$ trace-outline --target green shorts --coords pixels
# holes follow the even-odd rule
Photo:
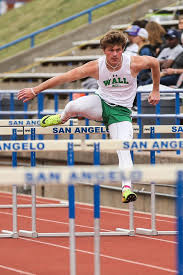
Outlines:
[[[101,99],[102,107],[102,112],[103,122],[107,128],[111,124],[123,121],[127,121],[132,122],[131,115],[131,110],[125,107],[124,107],[117,105],[111,106],[107,104],[104,100],[100,98]]]

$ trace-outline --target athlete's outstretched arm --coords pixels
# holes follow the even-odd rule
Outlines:
[[[24,101],[22,102],[26,102],[32,99],[36,96],[41,92],[47,89],[49,89],[61,84],[67,83],[87,77],[93,77],[97,79],[98,77],[98,61],[96,60],[87,63],[81,66],[59,75],[48,80],[33,88],[25,88],[19,91],[18,95],[18,99]]]
[[[160,68],[158,59],[148,56],[134,56],[132,60],[133,60],[131,68],[133,75],[136,76],[141,70],[146,69],[151,69],[152,74],[153,88],[151,93],[149,94],[148,101],[150,104],[154,105],[158,104],[158,103],[160,99],[159,85],[160,83]]]

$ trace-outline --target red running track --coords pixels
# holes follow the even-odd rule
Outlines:
[[[120,275],[124,274],[131,275],[164,275],[176,273],[176,240],[175,236],[147,236],[137,235],[132,237],[128,236],[101,236],[101,275]],[[69,275],[69,237],[47,237],[31,238],[19,237],[18,239],[6,238],[0,238],[0,275],[24,274],[33,275]],[[69,232],[68,217],[68,208],[37,208],[37,231],[42,233],[45,232]],[[94,275],[94,256],[93,237],[76,237],[76,247],[77,275]],[[101,207],[101,231],[112,231],[119,227],[128,229],[128,212],[123,210]],[[76,203],[76,231],[93,231],[93,210],[92,206]],[[18,229],[31,230],[31,209],[18,208]],[[12,209],[0,209],[0,230],[12,230]],[[157,230],[175,230],[175,219],[171,217],[157,216]],[[135,227],[150,228],[150,215],[141,213],[135,213]],[[5,204],[11,204],[11,194],[7,193],[0,193],[0,205]],[[31,201],[29,196],[18,195],[18,203],[26,204]],[[38,198],[36,203],[55,203],[55,200]]]

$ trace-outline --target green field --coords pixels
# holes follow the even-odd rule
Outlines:
[[[62,20],[70,16],[103,2],[105,1],[100,0],[50,0],[52,1],[44,0],[34,0],[26,4],[19,8],[10,11],[0,17],[0,45],[2,46],[7,43],[15,40],[33,32]],[[49,40],[59,36],[61,34],[68,32],[85,24],[88,22],[88,14],[83,16],[77,19],[36,36],[35,45],[38,45]],[[115,2],[104,7],[96,10],[92,14],[92,20],[98,19],[102,17],[126,6],[142,0],[116,0]],[[16,45],[5,49],[0,51],[0,61],[6,58],[14,55],[26,49],[30,48],[30,39],[27,40]]]

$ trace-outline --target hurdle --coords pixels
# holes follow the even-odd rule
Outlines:
[[[42,233],[36,232],[36,207],[35,200],[36,196],[35,185],[32,185],[32,231],[20,230],[19,229],[19,234],[20,236],[37,238],[35,237],[63,237],[68,236],[68,235],[67,231],[66,233],[60,232],[62,233]],[[74,159],[74,149],[78,151],[82,151],[83,149],[83,141],[79,140],[72,140],[76,143],[74,143],[74,148],[72,143],[73,142],[66,140],[60,140],[56,142],[53,140],[50,144],[54,145],[55,143],[56,147],[56,150],[59,151],[66,148],[67,147],[63,144],[68,144],[68,165],[73,165]],[[129,229],[125,229],[124,228],[122,232],[113,231],[109,232],[100,232],[100,235],[105,236],[114,236],[125,235],[133,236],[134,234],[133,211],[133,203],[130,203],[129,210],[129,217],[130,215],[129,222]],[[99,165],[99,154],[98,147],[94,145],[94,165]],[[76,236],[84,237],[87,236],[93,236],[95,232],[76,232]],[[50,150],[48,145],[44,150],[45,151],[52,151],[53,146]],[[62,143],[62,148],[58,145]]]
[[[25,120],[1,120],[0,123],[0,135],[8,135],[12,136],[12,140],[16,140],[16,136],[23,135],[25,135],[25,129],[26,125],[32,125],[34,128],[36,124],[39,127],[40,121],[39,119],[31,120],[33,119],[29,120],[23,119]],[[67,207],[69,203],[61,202],[58,204],[37,204],[37,207]],[[16,156],[16,152],[13,152],[12,155],[12,165],[13,167],[17,166]],[[10,208],[14,207],[11,205],[0,205],[0,209]],[[18,208],[24,208],[31,207],[31,205],[21,204],[22,205],[17,205]],[[77,125],[78,121],[77,119],[74,119],[67,122],[69,123],[67,124],[72,123],[76,125]],[[21,127],[19,126],[22,125]]]
[[[139,150],[152,151],[154,152],[160,150],[183,150],[183,139],[151,139],[153,140],[146,139],[143,139],[139,140],[126,141],[114,140],[109,140],[105,141],[101,140],[88,140],[85,142],[85,146],[93,147],[98,141],[99,147],[100,145],[100,150],[109,150],[113,147],[113,150]],[[158,231],[156,228],[156,223],[155,202],[155,186],[154,182],[150,179],[151,185],[151,229],[140,228],[136,228],[136,233],[138,234],[151,235],[173,235],[177,233],[176,231]],[[120,231],[124,229],[118,228],[115,230]],[[143,126],[146,127],[147,129],[147,126]]]
[[[68,140],[49,140],[43,141],[34,140],[30,141],[12,141],[6,142],[0,141],[0,150],[3,151],[29,152],[34,151],[34,152],[49,151],[65,151],[68,147],[68,156],[71,165],[73,159],[73,149],[75,150],[82,151],[84,146],[82,145],[84,141],[78,140],[72,140],[72,142]],[[68,233],[40,233],[36,232],[36,194],[35,185],[32,185],[31,189],[32,193],[32,231],[19,230],[19,235],[29,237],[43,237],[47,236],[52,237],[59,236],[61,237],[68,236]],[[129,229],[123,229],[123,232],[111,231],[113,232],[102,232],[99,234],[108,236],[121,235],[127,235],[132,236],[134,235],[133,220],[133,209],[131,206],[129,210],[130,212]],[[81,233],[79,232],[75,235],[84,236],[93,236],[94,232],[83,232]],[[97,159],[95,164],[98,165],[98,156],[96,150],[96,159]],[[7,230],[3,230],[4,234]]]
[[[40,119],[30,120],[22,119],[24,120],[4,120],[0,121],[0,134],[5,135],[12,135],[15,140],[17,135],[25,135],[29,134],[34,140],[36,134],[52,134],[75,133],[99,133],[104,134],[102,133],[107,133],[106,126],[84,126],[76,127],[78,120],[76,119],[72,119],[68,121],[68,124],[72,124],[75,126],[68,126],[65,123],[64,126],[58,126],[46,128],[39,127]],[[68,207],[68,203],[64,202],[57,204],[36,204],[36,194],[35,187],[31,185],[32,201],[32,205],[28,205],[23,204],[15,206],[18,208],[27,208],[32,207],[32,215],[33,219],[32,224],[32,236],[38,236],[35,230],[36,224],[36,207]],[[123,235],[134,235],[133,214],[133,204],[130,203],[129,208],[130,213],[130,217],[129,226],[130,230],[123,230]],[[14,205],[0,205],[0,209],[10,208],[14,209]],[[13,155],[12,162],[13,166],[17,166],[16,163],[16,155]],[[139,125],[133,126],[135,134],[139,132]],[[31,163],[35,164],[35,155],[30,156],[33,157],[33,161]],[[35,154],[35,150],[32,146],[31,153]],[[18,148],[14,148],[13,153],[11,154],[15,154]],[[24,147],[26,143],[24,141],[20,143]],[[2,151],[2,147],[0,145],[0,151]],[[12,143],[14,146],[18,143]],[[13,220],[15,220],[15,216],[13,216]],[[86,235],[91,234],[92,233],[86,233]],[[11,148],[11,143],[8,144]],[[104,232],[100,234],[106,234]],[[10,128],[6,126],[11,126]],[[7,144],[3,142],[2,144]],[[23,150],[27,148],[22,148]],[[40,232],[39,236],[41,236]],[[42,236],[44,236],[43,232]],[[29,125],[29,127],[26,126]]]
[[[174,231],[161,231],[156,229],[156,210],[155,212],[156,207],[156,203],[155,196],[156,198],[155,189],[155,184],[153,183],[151,183],[151,229],[140,228],[136,228],[136,232],[137,234],[150,235],[174,235],[178,232]],[[143,128],[143,132],[146,133],[150,133],[152,137],[156,134],[159,133],[174,133],[180,135],[178,134],[183,133],[183,125],[144,125]]]
[[[130,169],[121,169],[115,166],[104,166],[102,171],[100,167],[91,166],[77,167],[71,167],[49,168],[25,168],[19,167],[14,169],[8,168],[4,169],[0,169],[1,178],[0,179],[0,184],[6,185],[11,183],[18,185],[24,184],[29,185],[42,184],[44,178],[44,184],[47,184],[50,180],[50,174],[58,175],[52,178],[52,183],[61,184],[68,184],[69,204],[69,227],[70,249],[70,275],[76,275],[76,270],[75,239],[76,235],[75,230],[75,209],[74,186],[80,182],[84,183],[87,177],[94,186],[94,275],[100,275],[100,184],[106,181],[117,182],[115,181],[120,181],[125,178],[128,179],[133,179],[135,178],[139,181],[147,181],[150,179],[155,182],[158,181],[162,182],[168,180],[176,181],[178,198],[176,206],[177,212],[177,218],[178,240],[177,249],[178,253],[177,266],[179,272],[183,272],[182,261],[182,250],[183,240],[182,236],[183,234],[182,230],[183,226],[183,200],[182,196],[183,180],[183,168],[180,163],[176,167],[171,165],[162,165],[155,165],[157,166],[147,165],[137,165]],[[44,175],[44,177],[40,177],[40,175]]]
[[[16,134],[19,135],[31,135],[32,138],[35,139],[35,136],[41,134],[45,135],[58,134],[63,134],[67,133],[72,134],[76,134],[80,133],[85,134],[99,134],[97,133],[103,134],[108,132],[105,126],[68,126],[64,124],[64,126],[56,126],[45,128],[39,127],[39,121],[41,121],[37,119],[35,120],[11,120],[3,121],[3,125],[12,125],[13,127],[18,125],[22,125],[22,127],[16,127],[14,133],[16,138]],[[36,207],[67,207],[68,205],[67,203],[63,202],[59,203],[61,204],[36,204]],[[133,209],[133,204],[132,206],[131,202],[129,206],[131,215],[130,214],[131,219],[129,228],[131,228],[130,233],[131,234],[133,234],[133,217],[132,213]],[[139,128],[138,124],[133,126],[134,133],[139,133]],[[31,207],[31,205],[17,205],[18,209],[19,208]],[[78,121],[77,119],[73,119],[73,121],[71,120],[67,123],[72,123],[76,125]],[[12,206],[10,205],[1,205],[0,208],[12,208]],[[3,134],[7,134],[6,129],[6,127],[3,132]],[[33,127],[28,127],[25,125],[31,125],[31,123]],[[8,128],[10,133],[12,128]],[[33,194],[35,194],[35,190],[32,190]],[[33,203],[35,203],[35,198],[33,198]],[[35,156],[32,157],[35,159]],[[2,128],[1,126],[0,129]],[[17,165],[12,165],[15,166]]]

